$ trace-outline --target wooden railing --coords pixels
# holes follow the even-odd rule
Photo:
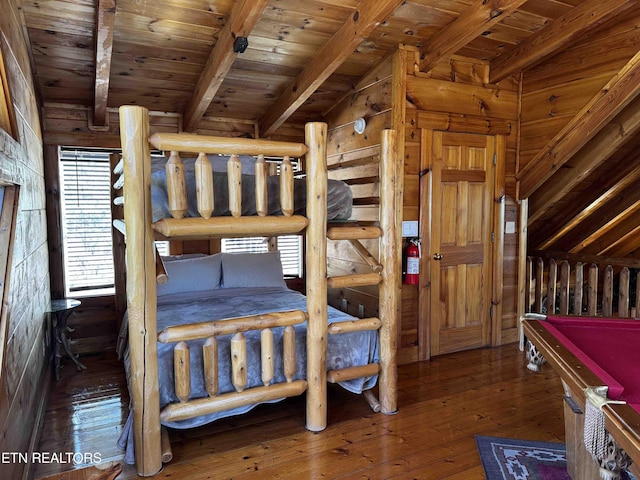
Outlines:
[[[550,314],[631,318],[637,318],[640,314],[640,283],[637,276],[640,271],[640,261],[626,258],[611,258],[589,255],[589,256],[556,252],[532,252],[527,259],[526,296],[525,308],[527,312]]]

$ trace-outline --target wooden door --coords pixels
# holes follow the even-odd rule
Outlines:
[[[490,308],[491,304],[492,226],[492,206],[496,144],[495,136],[432,131],[431,141],[427,143],[430,154],[431,199],[430,236],[426,253],[431,281],[430,304],[430,345],[431,355],[437,355],[489,345],[491,332]]]

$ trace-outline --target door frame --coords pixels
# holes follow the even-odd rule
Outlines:
[[[422,244],[422,253],[420,261],[420,280],[418,290],[418,361],[431,359],[431,262],[433,253],[431,248],[432,224],[432,168],[433,132],[436,131],[491,135],[495,136],[495,152],[493,180],[490,193],[493,197],[490,219],[494,239],[490,251],[489,277],[491,282],[489,304],[490,302],[490,347],[501,344],[502,335],[501,330],[504,250],[505,186],[506,137],[510,130],[501,129],[496,131],[479,131],[475,128],[431,128],[420,125],[420,153],[419,194],[420,198],[419,219],[419,228]]]

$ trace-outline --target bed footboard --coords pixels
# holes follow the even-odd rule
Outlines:
[[[158,341],[165,343],[175,343],[174,352],[174,371],[175,391],[180,402],[165,406],[160,413],[161,420],[167,422],[183,420],[194,417],[301,394],[307,389],[307,382],[303,380],[292,380],[296,370],[295,339],[294,326],[306,321],[306,314],[300,310],[242,317],[165,328],[158,335]],[[202,349],[203,369],[208,397],[189,400],[191,393],[191,374],[190,347],[187,340],[205,339]],[[247,388],[247,353],[245,332],[260,331],[261,369],[263,386]],[[231,375],[236,392],[219,393],[218,388],[218,338],[222,335],[232,335],[230,353]],[[274,349],[273,328],[284,327],[282,357],[285,382],[275,383],[274,359],[276,355]]]

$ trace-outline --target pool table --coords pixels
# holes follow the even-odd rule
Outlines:
[[[534,347],[528,355],[531,363],[530,369],[535,370],[546,360],[560,376],[565,390],[565,431],[568,471],[573,480],[599,479],[599,467],[585,448],[583,434],[585,403],[585,389],[589,387],[608,386],[608,398],[626,402],[622,404],[608,404],[603,407],[605,426],[613,440],[634,463],[631,470],[637,477],[640,464],[640,320],[582,317],[565,317],[528,314],[520,319],[524,336]]]

